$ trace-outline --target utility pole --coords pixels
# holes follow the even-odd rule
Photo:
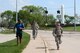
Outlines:
[[[74,31],[76,31],[76,0],[74,0]]]
[[[61,5],[61,23],[64,24],[64,5]]]
[[[17,7],[17,0],[16,1],[16,24],[18,20],[18,18]]]

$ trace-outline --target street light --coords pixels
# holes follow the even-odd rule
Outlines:
[[[30,9],[30,14],[33,14],[34,10],[32,9]],[[33,20],[34,22],[34,19]]]
[[[30,14],[34,13],[33,12],[33,9],[30,9]]]
[[[17,0],[16,1],[16,24],[18,19],[17,7]]]
[[[57,10],[57,14],[60,14],[60,10]]]
[[[33,12],[32,8],[31,10],[30,8],[30,12]]]
[[[58,21],[57,19],[56,21],[61,23],[61,14],[60,10],[57,10],[57,17]]]
[[[76,31],[76,0],[74,0],[74,31]]]

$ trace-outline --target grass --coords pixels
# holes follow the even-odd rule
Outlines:
[[[70,27],[63,27],[63,31],[74,31],[74,26]],[[53,30],[53,27],[42,27],[39,29],[46,30]],[[80,26],[76,26],[76,31],[80,31]]]
[[[7,29],[5,30],[0,32],[2,34],[13,34],[13,32],[14,34],[13,29]]]
[[[53,27],[41,27],[38,29],[43,30],[53,30]]]
[[[22,51],[26,46],[29,42],[30,41],[30,37],[29,34],[25,33],[23,33],[23,37],[22,41],[23,40],[21,45],[20,43],[17,47],[16,40],[16,39],[3,43],[0,43],[0,53],[21,53]]]
[[[63,30],[66,31],[74,31],[74,26],[72,27],[63,27]],[[80,31],[80,26],[77,26],[76,29],[76,31]]]

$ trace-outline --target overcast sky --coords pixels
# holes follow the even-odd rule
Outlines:
[[[61,8],[60,7],[63,3],[64,7],[65,14],[72,15],[74,15],[74,10],[73,12],[74,8],[74,0],[18,0],[18,10],[22,9],[20,8],[26,5],[33,5],[38,6],[47,7],[47,8],[49,12],[49,14],[57,15],[55,14],[57,14],[56,11]],[[16,7],[16,0],[0,0],[0,12],[2,12],[6,10],[10,10],[15,11]],[[77,14],[80,15],[80,0],[76,0],[76,4]]]

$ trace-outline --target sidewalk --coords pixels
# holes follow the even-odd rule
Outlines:
[[[22,53],[43,53],[47,52],[46,47],[43,41],[39,35],[37,37],[35,40],[32,38],[32,34],[31,31],[27,30],[29,31],[24,31],[30,34],[31,35],[31,39],[28,45],[23,51]]]
[[[0,43],[6,42],[12,40],[16,38],[15,35],[16,34],[0,34]]]

